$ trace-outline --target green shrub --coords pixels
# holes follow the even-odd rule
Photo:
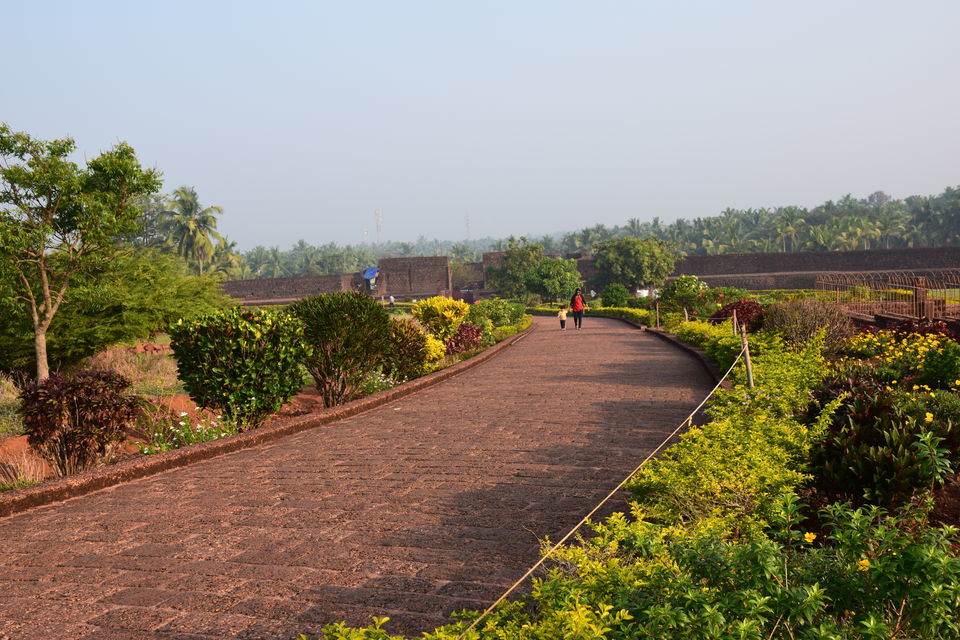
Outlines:
[[[413,315],[429,332],[442,342],[446,340],[456,332],[457,328],[465,319],[472,306],[467,303],[442,296],[435,296],[418,302],[412,308]]]
[[[496,342],[500,342],[527,329],[532,323],[532,316],[524,315],[516,324],[502,327],[498,327],[493,330],[493,336]]]
[[[374,300],[363,295],[350,292],[336,292],[303,299],[290,305],[288,310],[303,322],[305,342],[312,351],[306,360],[306,367],[314,379],[326,407],[331,407],[359,397],[362,383],[380,364],[389,346],[391,325],[384,307]]]
[[[422,376],[435,368],[445,354],[442,343],[427,335],[417,322],[409,318],[391,318],[391,332],[388,346],[384,354],[382,372],[390,378],[400,383]]]
[[[481,348],[487,348],[493,345],[496,341],[494,335],[495,328],[493,323],[489,318],[481,316],[467,321],[481,329]]]
[[[928,385],[940,388],[947,388],[959,386],[960,374],[960,344],[951,340],[944,340],[939,351],[935,350],[928,352],[922,366],[922,381]]]
[[[29,445],[47,461],[58,477],[81,472],[104,462],[114,453],[117,446],[124,438],[124,430],[139,413],[140,402],[136,397],[125,394],[130,382],[114,372],[102,371],[81,371],[69,376],[56,372],[43,381],[27,383],[21,392],[22,412]]]
[[[188,322],[180,321],[169,329],[171,348],[176,359],[179,377],[192,399],[200,406],[221,414],[241,429],[260,424],[267,416],[276,411],[302,388],[301,363],[309,352],[305,342],[303,324],[289,313],[270,310],[245,310],[237,306]]]
[[[620,284],[613,283],[606,286],[601,293],[602,306],[607,307],[622,307],[626,306],[626,302],[630,298],[630,294],[626,287]]]
[[[834,400],[841,403],[824,437],[815,448],[812,456],[818,491],[829,498],[887,506],[903,504],[916,493],[932,489],[943,484],[951,470],[960,467],[960,430],[952,420],[960,411],[960,400],[951,392],[912,394],[901,391],[888,391],[874,380],[867,378],[832,380],[819,395],[819,401]]]
[[[477,321],[481,318],[487,318],[492,322],[494,327],[500,327],[514,325],[519,322],[526,312],[523,303],[509,301],[501,299],[486,299],[481,300],[470,306],[469,312],[464,321],[479,325]]]
[[[152,333],[163,330],[181,318],[187,320],[224,308],[231,300],[220,292],[217,278],[208,276],[200,277],[187,274],[183,261],[176,256],[157,253],[151,250],[139,250],[133,254],[120,257],[104,266],[104,270],[95,274],[82,274],[68,292],[48,331],[48,354],[50,362],[56,362],[62,367],[85,366],[82,361],[119,343],[130,343],[147,340]],[[15,308],[0,326],[0,371],[35,371],[32,322],[22,308]]]
[[[713,536],[691,536],[618,513],[599,526],[588,542],[561,550],[549,577],[534,586],[535,605],[486,627],[489,637],[558,638],[618,638],[632,640],[655,638],[786,640],[825,638],[848,640],[903,638],[957,638],[960,634],[960,562],[950,549],[958,540],[955,529],[928,528],[922,511],[914,510],[893,516],[876,509],[856,510],[840,505],[830,507],[821,516],[827,524],[825,535],[802,530],[797,514],[800,506],[788,496],[773,515],[771,536],[743,543]]]
[[[855,332],[848,317],[840,306],[815,300],[792,300],[771,305],[763,314],[763,328],[781,333],[788,342],[800,343],[810,339],[820,330],[825,330],[825,338],[824,347],[828,353],[836,353],[840,351]]]
[[[709,293],[709,286],[694,275],[680,275],[673,279],[660,291],[659,296],[662,308],[672,311],[681,311],[685,309],[692,315],[709,316],[715,309],[710,308],[712,299]]]
[[[590,307],[589,313],[591,316],[616,318],[630,321],[636,324],[641,325],[649,326],[653,324],[653,314],[647,310],[641,309],[621,307],[605,307]]]

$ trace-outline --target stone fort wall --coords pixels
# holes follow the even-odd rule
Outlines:
[[[221,282],[221,291],[250,305],[267,304],[285,304],[306,297],[338,291],[368,291],[362,273],[349,274],[277,278],[268,278]],[[379,297],[392,295],[401,300],[439,295],[448,295],[452,293],[449,259],[445,256],[438,257],[385,258],[378,261],[379,273],[373,295]]]
[[[734,286],[749,289],[790,289],[814,287],[817,273],[864,271],[911,271],[921,275],[944,269],[960,269],[960,247],[889,249],[831,252],[766,253],[728,254],[714,256],[694,255],[680,259],[673,275],[688,274],[696,275],[712,286]],[[380,274],[373,295],[386,297],[392,295],[401,300],[454,294],[449,259],[445,256],[433,257],[385,258],[379,261]],[[307,296],[336,291],[365,291],[365,282],[360,273],[338,275],[227,281],[221,285],[224,292],[249,304],[284,304]],[[465,265],[468,274],[485,280],[486,269],[502,263],[503,252],[484,253],[482,262]],[[578,269],[586,282],[591,281],[598,274],[590,257],[577,258]]]

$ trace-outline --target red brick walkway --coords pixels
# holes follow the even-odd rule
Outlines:
[[[450,611],[485,607],[538,559],[538,537],[558,538],[574,524],[680,422],[713,385],[698,361],[668,344],[617,321],[587,317],[584,331],[558,331],[554,320],[538,319],[535,331],[488,362],[439,385],[364,414],[271,443],[0,520],[0,634],[15,639],[288,639],[301,632],[319,636],[322,625],[339,620],[366,625],[371,615],[390,616],[389,631],[416,634],[448,621]]]

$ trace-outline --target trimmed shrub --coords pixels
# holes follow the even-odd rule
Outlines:
[[[436,296],[417,302],[412,309],[412,314],[429,332],[442,342],[453,336],[458,327],[465,319],[470,310],[471,306],[467,303],[442,296]]]
[[[622,307],[626,306],[626,302],[630,298],[630,294],[626,287],[620,284],[613,283],[606,286],[601,293],[601,299],[603,307]]]
[[[528,315],[524,315],[516,324],[502,327],[498,327],[493,330],[493,335],[495,342],[499,342],[516,334],[527,329],[532,323],[532,317]]]
[[[70,376],[56,372],[43,381],[27,383],[21,392],[22,412],[30,446],[44,458],[59,477],[84,471],[106,461],[124,438],[124,430],[140,412],[140,400],[124,392],[131,384],[116,372],[88,370]]]
[[[335,292],[303,299],[290,305],[288,310],[304,324],[304,338],[311,351],[305,362],[307,369],[314,379],[325,406],[331,407],[358,397],[365,379],[379,366],[385,352],[389,349],[391,327],[388,314],[382,305],[370,298],[353,292]]]
[[[772,304],[763,314],[763,325],[765,329],[781,333],[787,341],[796,344],[810,339],[821,329],[825,330],[824,347],[828,353],[837,353],[854,333],[854,329],[848,317],[839,306],[815,300],[794,300]]]
[[[492,322],[494,327],[499,327],[513,325],[520,321],[526,312],[523,303],[509,301],[501,299],[485,299],[472,304],[465,321],[480,325],[476,322],[480,318],[487,318]]]
[[[457,355],[479,350],[482,346],[482,331],[479,327],[468,322],[464,322],[459,325],[456,333],[445,341],[445,350],[448,355]]]
[[[240,429],[260,424],[267,416],[280,408],[302,388],[302,362],[309,351],[304,344],[304,330],[301,322],[288,313],[269,310],[251,310],[234,307],[187,322],[180,321],[169,329],[171,349],[177,361],[178,375],[194,402],[226,417]]]
[[[417,322],[409,318],[391,318],[391,332],[388,347],[384,354],[382,368],[384,374],[396,381],[403,382],[419,377],[430,369],[432,353],[428,335]],[[442,353],[435,361],[442,359]]]

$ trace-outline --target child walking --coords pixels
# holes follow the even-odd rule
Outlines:
[[[562,307],[559,311],[557,315],[559,319],[560,325],[561,330],[565,330],[566,319],[568,311],[566,307]]]

